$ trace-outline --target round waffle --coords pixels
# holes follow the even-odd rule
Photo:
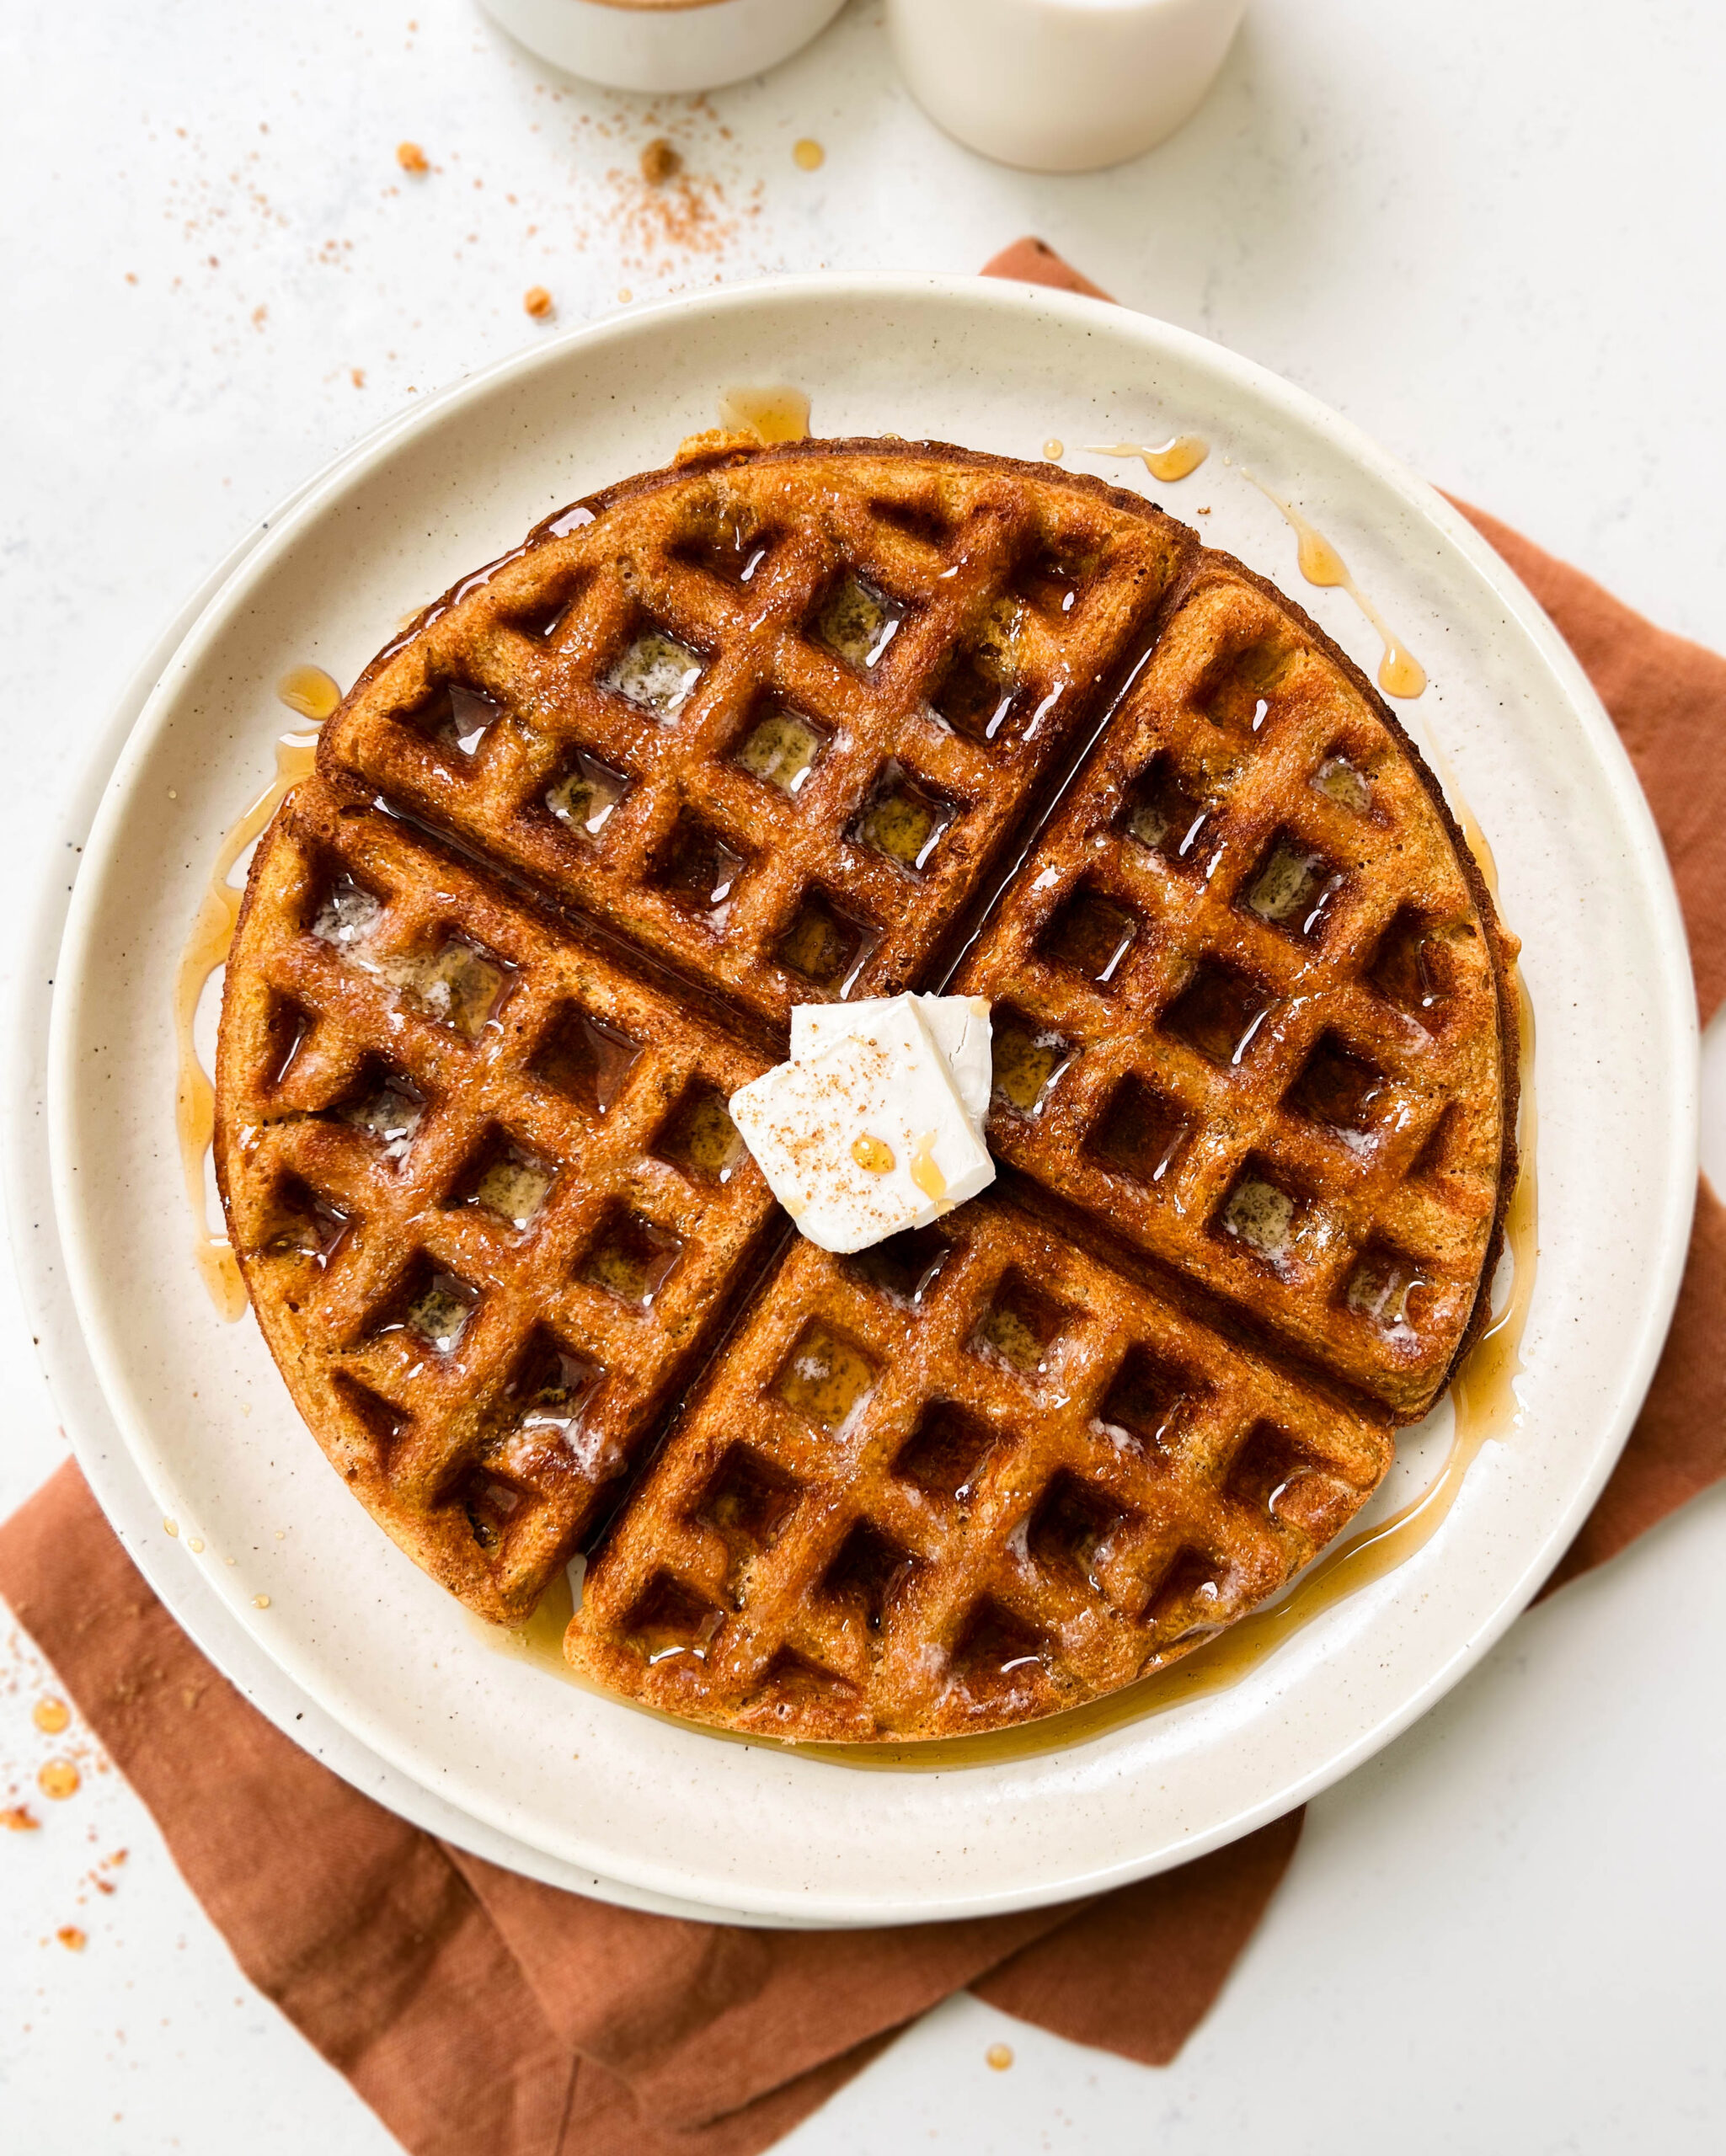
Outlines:
[[[1096,1696],[1184,1652],[1279,1588],[1360,1508],[1389,1464],[1393,1426],[1425,1413],[1481,1324],[1514,1165],[1513,951],[1432,776],[1371,686],[1295,606],[1138,497],[1059,472],[933,445],[828,441],[761,451],[725,439],[566,512],[427,611],[357,683],[254,860],[227,982],[218,1065],[216,1167],[232,1235],[264,1333],[317,1439],[387,1532],[476,1611],[518,1620],[579,1548],[591,1552],[568,1656],[603,1685],[692,1718],[793,1737],[902,1740],[1013,1724]],[[728,1095],[781,1056],[794,1004],[952,985],[995,1000],[997,1187],[922,1233],[841,1260],[792,1235],[728,1121]]]

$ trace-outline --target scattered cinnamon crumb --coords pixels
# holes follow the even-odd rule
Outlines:
[[[366,381],[365,369],[355,367],[350,371],[352,385],[357,389],[365,387]]]
[[[129,284],[136,286],[138,282],[136,273],[129,271],[126,273],[126,281]]]
[[[417,174],[425,174],[430,170],[429,163],[422,148],[418,143],[409,141],[403,141],[397,146],[396,158],[400,168],[406,172]]]
[[[79,1952],[83,1951],[87,1944],[87,1935],[82,1929],[74,1925],[59,1927],[56,1935],[60,1944],[69,1951]]]
[[[26,1806],[13,1806],[0,1809],[0,1826],[12,1832],[39,1831],[40,1824]]]
[[[649,142],[641,152],[640,168],[643,178],[649,185],[659,185],[681,170],[682,158],[674,145],[666,137],[657,137]]]
[[[254,327],[261,327],[266,319],[268,312],[267,305],[260,304],[254,309],[250,318]]]
[[[534,319],[544,319],[553,312],[553,300],[548,290],[541,285],[529,287],[524,294],[522,304],[526,312]]]

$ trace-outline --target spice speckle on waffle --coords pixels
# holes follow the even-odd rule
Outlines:
[[[1294,606],[1137,498],[1063,472],[931,445],[831,441],[757,451],[710,436],[682,463],[612,488],[434,606],[370,668],[324,733],[318,764],[259,845],[227,979],[218,1070],[216,1166],[233,1242],[265,1335],[314,1435],[373,1515],[416,1561],[486,1617],[519,1620],[579,1547],[592,1552],[566,1648],[576,1668],[612,1689],[694,1719],[790,1737],[906,1740],[1017,1723],[1101,1694],[1180,1654],[1277,1590],[1361,1505],[1479,1327],[1514,1166],[1510,944],[1431,777],[1376,692]],[[842,1259],[793,1234],[739,1140],[726,1102],[783,1055],[794,1006],[938,988],[993,1000],[997,1187],[929,1227]]]

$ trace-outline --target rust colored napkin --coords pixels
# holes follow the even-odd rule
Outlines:
[[[1086,1903],[969,1922],[847,1933],[768,1932],[638,1914],[521,1879],[410,1826],[346,1785],[273,1727],[206,1662],[142,1582],[70,1462],[0,1530],[0,1588],[157,1820],[184,1875],[249,1975],[417,2156],[751,2156],[805,2117],[911,2019],[961,1986],[1065,2036],[1152,2064],[1169,2062],[1209,2008],[1280,1880],[1300,1833],[1298,1812],[1180,1870]],[[1726,992],[1726,660],[1655,629],[1585,578],[1477,511],[1466,511],[1545,605],[1592,675],[1635,761],[1671,856],[1688,924],[1704,1018]],[[1726,1471],[1726,1213],[1704,1184],[1675,1326],[1619,1468],[1550,1585],[1599,1563]],[[1023,240],[987,269],[1104,297],[1039,242]]]

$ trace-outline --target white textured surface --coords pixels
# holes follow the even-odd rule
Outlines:
[[[542,281],[566,320],[647,293],[776,266],[970,267],[1021,229],[1038,228],[1122,296],[1231,344],[1309,386],[1440,482],[1489,505],[1676,627],[1719,645],[1726,539],[1713,115],[1726,83],[1726,33],[1711,10],[1669,3],[1638,10],[1632,43],[1616,9],[1468,1],[1420,16],[1355,0],[1260,0],[1213,99],[1185,134],[1138,166],[1083,181],[1038,181],[985,166],[938,137],[890,82],[868,6],[773,77],[713,100],[714,118],[553,88],[457,0],[393,10],[306,2],[284,15],[158,3],[59,17],[8,11],[0,53],[17,96],[7,128],[6,622],[15,717],[0,867],[14,912],[45,873],[40,835],[134,654],[211,558],[315,463],[404,399],[532,336],[520,293]],[[1726,1635],[1726,1496],[1718,1493],[1520,1623],[1485,1668],[1390,1752],[1316,1806],[1292,1877],[1212,2017],[1173,2070],[1155,2075],[1056,2043],[967,2003],[943,2010],[801,2131],[799,2148],[863,2153],[893,2142],[1004,2152],[1114,2143],[1203,2152],[1262,2137],[1293,2149],[1712,2149],[1724,2118],[1715,1951],[1726,1894],[1713,1853],[1726,1774],[1717,1720],[1697,1688]],[[388,2138],[238,1976],[125,1790],[97,1774],[35,1834],[0,1838],[0,2142],[46,2149],[383,2150]],[[745,214],[694,227],[708,250],[659,243],[606,171],[664,127]],[[0,1350],[10,1410],[0,1507],[25,1495],[61,1454],[8,1283]],[[29,1723],[37,1678],[21,1658],[0,1681],[0,1803],[56,1748]],[[1726,1170],[1726,1058],[1714,1042],[1704,1145]],[[391,162],[399,137],[420,139],[440,171],[409,182]],[[100,1855],[125,1845],[111,1898],[79,1883]],[[814,176],[789,161],[803,134],[830,152]],[[1017,2049],[1011,2073],[981,2063],[997,2037]],[[53,1940],[73,1921],[90,1934],[81,1956]]]

